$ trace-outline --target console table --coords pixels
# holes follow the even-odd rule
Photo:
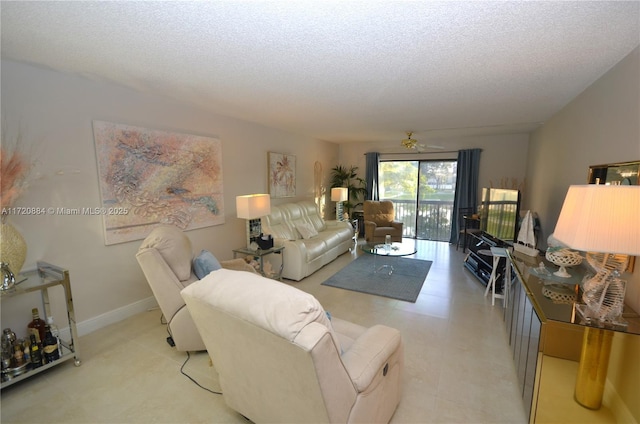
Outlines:
[[[545,358],[551,357],[576,361],[594,353],[594,348],[587,340],[589,336],[595,334],[610,340],[616,333],[623,337],[640,337],[640,317],[632,310],[625,308],[624,319],[629,322],[626,329],[617,328],[603,329],[590,326],[582,321],[576,309],[576,305],[580,299],[580,285],[584,268],[579,267],[571,268],[570,273],[575,276],[564,283],[553,281],[546,281],[536,271],[541,261],[553,272],[557,267],[539,256],[535,258],[508,251],[508,266],[513,266],[514,276],[507,307],[504,311],[504,317],[509,343],[511,347],[524,404],[531,423],[536,422],[536,416],[543,412],[547,419],[550,415],[538,401],[542,396],[540,390],[544,383]],[[574,399],[573,393],[566,393],[572,404],[562,409],[583,408]],[[603,387],[607,369],[605,365],[603,376],[602,369],[588,369],[590,373],[600,373]],[[575,381],[570,381],[567,385],[574,391]],[[587,388],[586,390],[597,391],[598,387]],[[585,383],[581,382],[580,389],[585,390]],[[571,421],[580,421],[575,416]],[[578,378],[582,371],[578,367]]]

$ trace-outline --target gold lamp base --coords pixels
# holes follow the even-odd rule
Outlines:
[[[612,343],[613,335],[612,331],[591,327],[587,327],[584,332],[582,348],[575,389],[575,399],[581,405],[587,408],[596,410],[601,407],[608,367],[609,359]]]

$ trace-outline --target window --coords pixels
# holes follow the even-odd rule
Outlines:
[[[396,219],[404,224],[404,237],[442,241],[448,241],[450,237],[452,210],[455,191],[457,164],[456,160],[421,160],[417,161],[404,160],[400,161],[380,161],[379,176],[379,188],[380,200],[391,200],[394,204]]]

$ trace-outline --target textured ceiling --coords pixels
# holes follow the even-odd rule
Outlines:
[[[113,82],[144,92],[155,93],[195,105],[215,113],[235,117],[331,142],[401,140],[408,129],[421,141],[448,135],[529,131],[544,122],[630,52],[640,41],[640,2],[611,1],[495,2],[370,1],[362,2],[306,1],[254,2],[17,2],[1,1],[1,57]]]

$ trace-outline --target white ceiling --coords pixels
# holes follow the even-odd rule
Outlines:
[[[100,80],[111,81],[143,92],[156,93],[222,114],[334,142],[401,140],[409,129],[420,142],[452,134],[526,132],[544,122],[629,53],[640,41],[640,2],[604,1],[499,2],[407,1],[152,2],[140,1],[109,2],[1,2],[1,58],[20,61]]]

